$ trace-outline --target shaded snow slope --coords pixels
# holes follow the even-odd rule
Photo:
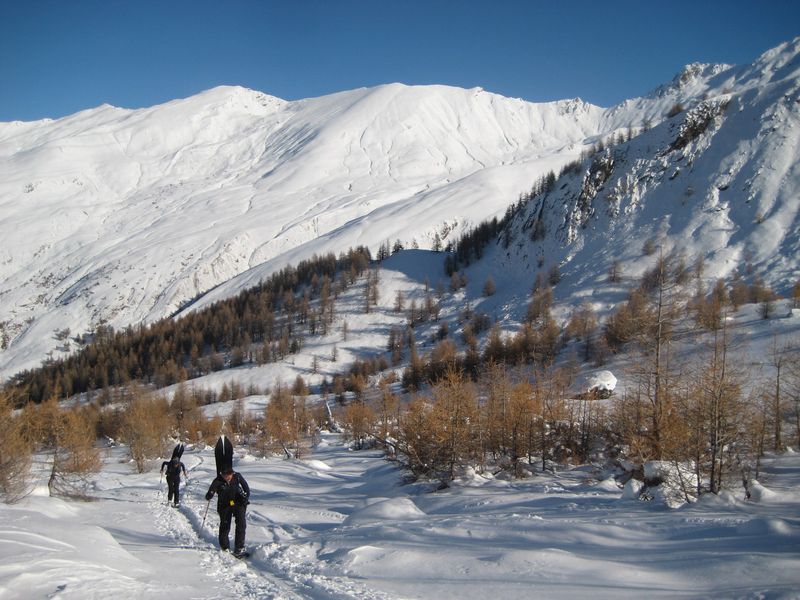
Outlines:
[[[791,222],[789,198],[795,185],[797,42],[769,52],[749,68],[692,65],[669,84],[646,96],[606,110],[574,99],[538,105],[473,89],[394,84],[290,102],[242,88],[223,87],[147,109],[129,110],[103,106],[54,121],[0,123],[0,227],[5,241],[0,252],[0,378],[36,365],[52,351],[57,356],[75,347],[68,339],[106,322],[117,327],[168,316],[192,298],[217,286],[216,296],[230,294],[292,261],[361,244],[376,248],[388,239],[428,248],[437,233],[446,242],[476,223],[500,214],[541,176],[575,159],[588,143],[647,123],[657,127],[675,102],[695,107],[703,97],[727,93],[748,112],[726,135],[742,150],[724,159],[732,172],[729,187],[747,185],[752,202],[763,211],[770,248],[753,239],[740,242],[781,258],[787,246],[774,244],[773,227]],[[740,167],[741,156],[758,156],[763,174]],[[664,211],[648,201],[653,215],[647,224],[664,218]],[[766,118],[786,139],[764,134]],[[768,91],[785,81],[785,99]],[[620,226],[633,230],[640,222]]]

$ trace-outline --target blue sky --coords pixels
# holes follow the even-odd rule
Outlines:
[[[673,77],[685,63],[696,62],[748,63],[769,48],[800,35],[800,0],[601,1],[433,0],[418,1],[310,0],[267,1],[237,0],[0,0],[0,121],[56,118],[105,103],[128,108],[149,106],[177,98],[186,97],[218,85],[241,85],[289,100],[392,82],[480,87],[496,93],[537,102],[577,97],[605,107],[642,94]]]

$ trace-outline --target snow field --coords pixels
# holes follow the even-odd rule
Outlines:
[[[257,459],[238,449],[234,467],[246,477],[253,492],[248,512],[247,545],[252,558],[242,561],[217,551],[214,502],[202,527],[205,491],[214,474],[212,449],[189,446],[183,458],[191,474],[178,509],[167,506],[156,470],[138,476],[124,457],[124,448],[111,448],[104,470],[94,479],[95,502],[73,503],[33,494],[17,505],[0,505],[3,526],[0,530],[0,598],[158,598],[224,598],[335,599],[452,598],[570,598],[587,594],[600,598],[755,598],[797,598],[800,590],[800,455],[793,452],[767,458],[757,501],[744,502],[735,490],[673,511],[661,503],[627,499],[610,474],[584,466],[512,481],[471,473],[437,493],[423,483],[403,485],[403,472],[376,451],[351,451],[336,434],[327,434],[305,460]]]

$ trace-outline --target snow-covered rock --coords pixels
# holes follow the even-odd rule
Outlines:
[[[625,483],[622,494],[622,498],[627,499],[638,499],[644,485],[641,481],[631,478]]]
[[[587,392],[592,393],[596,393],[602,395],[607,395],[613,392],[617,384],[617,379],[610,370],[602,370],[591,375],[589,379]]]

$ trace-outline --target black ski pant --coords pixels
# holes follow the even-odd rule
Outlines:
[[[242,504],[238,504],[230,507],[224,507],[218,510],[220,519],[219,532],[219,543],[222,550],[229,550],[229,534],[231,526],[231,521],[235,516],[235,544],[234,548],[237,550],[244,548],[246,527],[246,506]]]
[[[168,492],[168,501],[172,501],[174,497],[174,504],[177,505],[179,504],[179,496],[180,478],[174,479],[167,478]]]

